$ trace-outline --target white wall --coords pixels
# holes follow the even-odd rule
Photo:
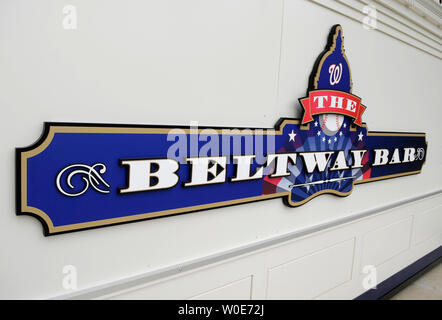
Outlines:
[[[0,103],[2,114],[0,168],[0,298],[101,297],[138,298],[352,298],[363,292],[361,271],[364,264],[376,264],[381,281],[442,244],[442,198],[441,194],[442,154],[440,127],[442,93],[441,89],[440,29],[405,11],[414,20],[393,21],[394,28],[379,20],[379,30],[365,30],[360,21],[363,16],[359,1],[251,0],[85,1],[48,1],[1,0],[0,5]],[[29,145],[39,137],[45,121],[162,124],[186,125],[193,119],[206,126],[272,127],[279,117],[300,116],[297,98],[304,95],[313,63],[324,47],[330,27],[337,23],[343,25],[346,51],[351,65],[355,92],[368,108],[364,116],[370,130],[427,132],[428,154],[422,174],[357,186],[347,199],[325,194],[298,208],[288,208],[278,199],[129,224],[48,237],[43,237],[40,223],[32,217],[15,216],[14,148]],[[78,271],[78,292],[66,291],[62,286],[64,265],[75,265]],[[74,4],[78,11],[78,30],[64,30],[62,8],[68,4]],[[335,226],[307,235],[306,231],[328,224]],[[420,42],[405,32],[411,28],[425,40]],[[234,250],[245,246],[257,249],[236,255]],[[177,266],[200,266],[192,270],[182,270]],[[374,1],[365,1],[375,3],[382,12],[392,13]],[[259,249],[252,245],[264,243]]]

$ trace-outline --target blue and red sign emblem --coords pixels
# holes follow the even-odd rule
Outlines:
[[[348,196],[357,184],[419,173],[425,161],[427,144],[424,133],[369,132],[362,120],[366,108],[359,97],[352,93],[352,77],[344,48],[342,28],[338,24],[332,28],[326,48],[316,62],[309,80],[307,95],[299,100],[304,112],[302,120],[282,118],[273,129],[187,127],[62,123],[45,123],[44,133],[38,142],[29,147],[16,149],[17,198],[17,214],[31,214],[42,222],[45,235],[54,234],[196,211],[281,197],[288,206],[298,206],[321,194],[329,193],[341,196]]]

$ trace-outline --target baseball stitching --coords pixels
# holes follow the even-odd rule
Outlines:
[[[324,117],[323,122],[321,126],[321,130],[324,130],[324,128],[326,124],[328,116],[328,114],[324,114]]]

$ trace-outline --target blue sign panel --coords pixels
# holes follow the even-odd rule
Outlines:
[[[17,193],[17,214],[31,214],[41,220],[46,235],[54,234],[196,211],[281,197],[288,206],[296,207],[321,194],[329,193],[341,196],[348,196],[356,184],[420,173],[425,160],[427,145],[424,133],[397,133],[368,131],[366,124],[361,120],[366,109],[358,96],[353,95],[350,67],[344,51],[342,29],[338,24],[332,28],[325,51],[318,58],[311,75],[306,97],[299,99],[305,113],[301,120],[282,118],[273,129],[174,126],[55,123],[46,123],[42,137],[30,147],[16,149]]]

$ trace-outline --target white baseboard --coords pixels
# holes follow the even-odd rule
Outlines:
[[[279,247],[283,247],[288,243],[296,248],[298,239],[305,238],[311,239],[311,235],[321,232],[328,238],[338,241],[341,236],[345,242],[349,237],[357,240],[356,247],[360,247],[363,242],[364,233],[352,228],[344,232],[338,231],[339,235],[336,237],[331,229],[340,228],[345,225],[356,224],[361,220],[372,219],[388,215],[390,211],[402,211],[397,208],[419,206],[419,210],[403,215],[405,219],[412,219],[414,213],[427,209],[426,200],[436,198],[436,207],[440,205],[440,196],[442,189],[428,193],[419,195],[409,199],[380,206],[374,209],[357,212],[343,219],[338,219],[298,231],[259,241],[221,252],[191,260],[138,275],[122,279],[101,285],[54,297],[52,299],[99,299],[116,297],[148,287],[153,286],[157,283],[174,281],[173,279],[185,278],[189,275],[201,273],[206,269],[210,269],[236,259],[253,260],[263,252],[273,251],[272,255],[277,254]],[[263,265],[258,268],[263,268],[254,274],[249,264],[253,265],[253,262],[245,262],[249,267],[235,267],[234,270],[243,270],[252,274],[237,275],[241,279],[250,276],[254,279],[259,278],[259,273],[266,273],[268,269]],[[267,290],[267,279],[261,293],[262,297],[255,295],[251,298],[265,298]],[[312,250],[316,240],[309,240],[308,247],[301,250]],[[362,259],[356,255],[353,259],[362,263]],[[369,228],[378,224],[383,222],[370,223]],[[198,291],[194,293],[190,291],[189,296],[200,294]],[[434,203],[429,206],[433,209]],[[143,293],[138,295],[143,298]]]

